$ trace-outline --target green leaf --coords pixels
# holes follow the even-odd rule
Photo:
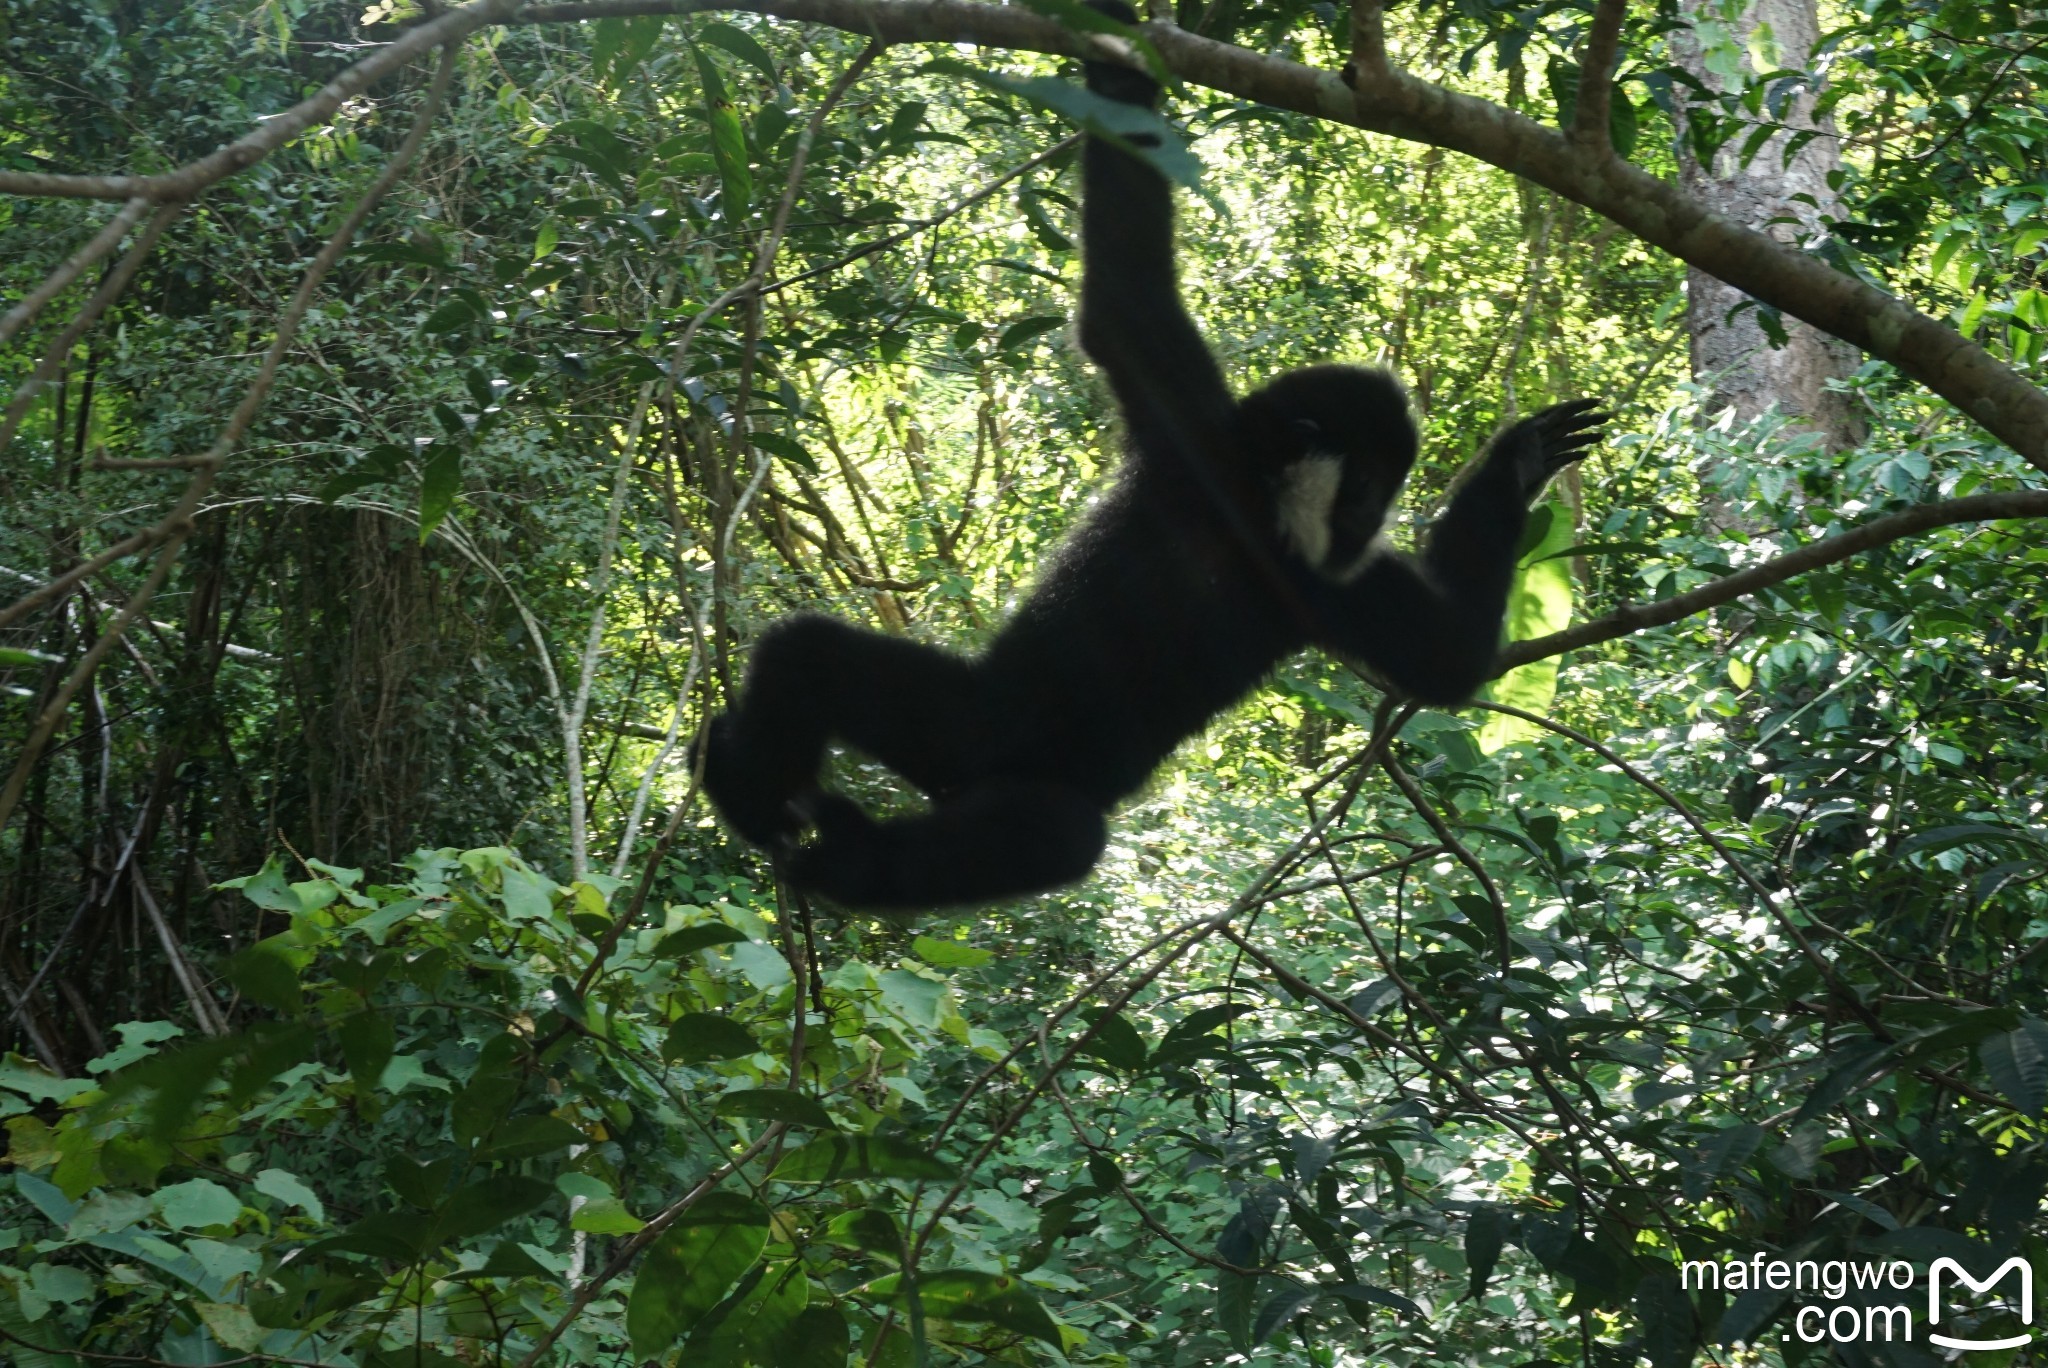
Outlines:
[[[1141,28],[1094,9],[1078,0],[1023,0],[1026,7],[1055,19],[1071,31],[1101,33],[1123,38],[1142,57],[1151,75],[1163,85],[1178,88],[1178,82],[1161,55]]]
[[[798,442],[783,434],[756,431],[748,433],[748,441],[757,449],[779,457],[813,474],[820,474],[820,468],[814,457]]]
[[[1319,1289],[1323,1292],[1353,1302],[1383,1306],[1405,1314],[1420,1317],[1423,1313],[1421,1307],[1411,1299],[1382,1287],[1353,1283],[1324,1285]]]
[[[728,223],[735,222],[745,215],[751,201],[752,187],[743,125],[726,93],[716,67],[701,49],[693,43],[691,49],[698,66],[704,94],[703,112],[710,135],[712,155],[719,172],[723,195],[723,216]]]
[[[651,52],[660,34],[665,16],[657,14],[598,20],[596,38],[593,44],[593,65],[615,87],[623,85]]]
[[[624,1235],[633,1233],[643,1228],[645,1223],[631,1214],[618,1197],[607,1195],[586,1201],[573,1212],[570,1223],[573,1229],[606,1235]]]
[[[455,443],[436,443],[423,471],[419,503],[419,542],[424,545],[440,522],[447,516],[459,491],[461,476],[461,449]]]
[[[25,648],[7,647],[0,647],[0,668],[28,668],[43,664],[62,664],[62,657],[44,652]]]
[[[894,1137],[831,1135],[813,1141],[784,1154],[772,1176],[783,1182],[835,1182],[887,1178],[942,1181],[957,1177],[954,1168],[905,1141]]]
[[[535,1210],[556,1197],[553,1185],[534,1178],[508,1175],[489,1177],[458,1190],[434,1213],[432,1227],[435,1243],[463,1239],[490,1231],[507,1222]]]
[[[713,1192],[688,1211],[645,1252],[628,1303],[625,1321],[634,1358],[663,1358],[757,1261],[766,1243],[769,1213],[759,1204],[731,1193]]]
[[[515,1074],[496,1072],[479,1068],[468,1083],[456,1093],[450,1106],[450,1125],[453,1138],[458,1145],[467,1148],[491,1132],[504,1118],[516,1101],[521,1088],[521,1078]]]
[[[152,1199],[165,1224],[177,1229],[199,1229],[233,1224],[243,1211],[239,1199],[228,1189],[209,1179],[193,1179],[159,1189]]]
[[[662,1057],[671,1062],[693,1064],[707,1061],[743,1057],[757,1052],[762,1046],[747,1028],[725,1015],[711,1012],[691,1012],[679,1017],[670,1025],[662,1049]]]
[[[1252,1329],[1258,1278],[1218,1268],[1216,1287],[1217,1318],[1233,1347],[1247,1355],[1253,1346]]]
[[[765,1267],[752,1289],[714,1322],[708,1318],[693,1335],[681,1358],[684,1362],[733,1363],[747,1361],[763,1364],[776,1361],[767,1357],[808,1304],[810,1283],[800,1262],[791,1261]]]
[[[554,219],[547,219],[537,231],[535,243],[531,258],[536,261],[541,260],[553,252],[560,240],[560,227]]]
[[[1635,541],[1581,543],[1535,556],[1530,563],[1554,559],[1629,554],[1654,554],[1660,549],[1651,543]]]
[[[1979,1057],[1993,1085],[2010,1101],[2016,1111],[2030,1118],[2038,1118],[2048,1101],[2048,1025],[2030,1018],[2023,1021],[2018,1029],[1990,1037],[1978,1046]]]
[[[1506,629],[1510,641],[1526,640],[1559,631],[1570,623],[1577,588],[1568,562],[1558,555],[1569,547],[1573,530],[1570,514],[1547,502],[1532,512],[1528,534],[1536,539],[1523,556],[1524,563],[1510,592]],[[1540,714],[1548,709],[1556,694],[1558,662],[1554,657],[1513,669],[1490,685],[1486,693],[1492,700]],[[1536,725],[1500,713],[1490,714],[1476,737],[1480,752],[1489,755],[1505,747],[1544,734]]]
[[[327,1219],[324,1206],[317,1194],[292,1172],[277,1168],[266,1168],[257,1174],[253,1183],[255,1190],[286,1204],[298,1206],[323,1225]]]
[[[573,1124],[552,1115],[535,1115],[514,1118],[497,1127],[490,1139],[479,1151],[480,1157],[502,1161],[551,1153],[579,1143],[587,1143],[590,1137]]]
[[[1264,1344],[1274,1332],[1320,1297],[1320,1288],[1287,1283],[1260,1308],[1250,1330],[1251,1341],[1255,1344]]]
[[[999,336],[998,350],[1013,350],[1034,339],[1063,325],[1066,319],[1058,316],[1043,315],[1025,318],[1009,325]]]
[[[818,1129],[832,1129],[836,1127],[830,1115],[816,1099],[806,1094],[788,1089],[739,1089],[723,1094],[713,1104],[713,1114],[722,1117],[745,1117],[777,1121]]]
[[[465,299],[457,297],[445,301],[431,312],[420,326],[422,332],[428,334],[439,334],[457,331],[475,322],[478,316],[474,307]]]
[[[1063,1347],[1057,1324],[1032,1292],[1016,1276],[965,1270],[947,1270],[923,1275],[916,1280],[915,1289],[927,1315],[957,1323],[988,1324],[1041,1341],[1057,1349]],[[898,1305],[908,1304],[899,1282]]]
[[[833,1218],[826,1228],[825,1238],[834,1243],[846,1245],[899,1262],[903,1259],[906,1247],[901,1227],[891,1213],[875,1207],[863,1206],[844,1212]]]
[[[1842,1045],[1830,1055],[1831,1069],[1818,1085],[1808,1092],[1788,1125],[1795,1127],[1837,1105],[1865,1083],[1876,1069],[1898,1048],[1895,1044],[1878,1040],[1864,1039]]]
[[[658,958],[675,958],[719,945],[739,943],[748,939],[741,931],[725,923],[712,922],[687,927],[663,937],[654,948],[653,955]]]
[[[399,464],[406,455],[395,446],[378,446],[377,451],[396,454],[383,460],[374,452],[319,487],[319,502],[329,504],[368,485],[379,485],[399,472]]]
[[[336,1025],[335,1031],[359,1098],[367,1098],[379,1089],[395,1047],[395,1029],[389,1019],[374,1011],[364,1010],[344,1019]]]
[[[835,1306],[824,1304],[806,1307],[788,1326],[762,1360],[779,1368],[844,1368],[851,1352],[851,1335],[846,1316]]]
[[[1097,1011],[1092,1035],[1081,1048],[1081,1053],[1098,1059],[1121,1072],[1136,1072],[1145,1068],[1147,1049],[1136,1028],[1120,1013],[1105,1015]]]
[[[772,85],[778,84],[778,78],[772,58],[755,39],[744,31],[728,23],[712,22],[701,25],[695,32],[696,40],[720,48],[756,69]]]
[[[1151,165],[1171,181],[1191,189],[1200,189],[1201,164],[1166,120],[1153,110],[1105,97],[1055,77],[1016,78],[983,71],[956,59],[943,57],[926,64],[924,71],[957,76],[1017,97],[1062,117],[1085,130],[1103,136]],[[1157,139],[1156,145],[1135,143],[1131,140],[1139,135]]]
[[[1698,1331],[1692,1305],[1675,1271],[1667,1265],[1645,1275],[1638,1284],[1635,1293],[1635,1306],[1643,1327],[1642,1351],[1647,1354],[1653,1368],[1690,1368],[1694,1362]]]
[[[285,1013],[296,1014],[301,1010],[303,993],[299,977],[300,970],[312,960],[312,953],[298,945],[290,932],[256,942],[228,959],[223,968],[226,977],[246,998]]]
[[[1464,1242],[1464,1247],[1469,1279],[1469,1295],[1475,1303],[1483,1297],[1486,1285],[1504,1247],[1510,1223],[1505,1212],[1497,1206],[1485,1205],[1473,1209],[1469,1215]]]
[[[239,1304],[195,1302],[193,1308],[216,1340],[230,1350],[244,1354],[252,1352],[269,1332],[255,1323],[247,1307]]]

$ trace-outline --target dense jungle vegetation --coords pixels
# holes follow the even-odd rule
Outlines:
[[[1392,538],[1411,545],[1458,467],[1505,420],[1583,394],[1613,409],[1608,442],[1553,490],[1524,549],[1505,675],[1468,709],[1416,709],[1330,657],[1294,658],[1115,816],[1110,852],[1088,882],[1027,902],[894,923],[799,903],[701,801],[687,758],[767,623],[803,607],[962,650],[986,640],[1119,459],[1107,389],[1071,343],[1085,14],[1068,1],[755,0],[451,6],[407,0],[4,0],[0,14],[0,732],[0,1361],[22,1364],[621,1365],[1937,1365],[1928,1332],[2023,1341],[1963,1363],[2041,1362],[2011,1284],[1929,1318],[1924,1282],[1836,1295],[1680,1275],[1688,1261],[2047,1268],[2048,1115],[2048,392],[2048,10],[1960,0],[1479,0],[1403,5],[1161,0],[1146,31],[1175,92],[1183,288],[1235,384],[1324,358],[1386,366],[1407,384],[1426,446]],[[1805,1335],[1799,1310],[1911,1304],[1909,1339]],[[886,772],[846,754],[834,781],[878,810],[915,802]],[[1740,182],[1780,207],[1739,213],[1716,195]],[[1816,357],[1803,391],[1771,366]]]

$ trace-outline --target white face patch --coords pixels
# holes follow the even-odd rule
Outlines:
[[[1331,546],[1330,520],[1342,477],[1342,459],[1335,455],[1310,454],[1294,462],[1283,475],[1277,501],[1277,529],[1283,540],[1292,545],[1311,566],[1321,569]]]

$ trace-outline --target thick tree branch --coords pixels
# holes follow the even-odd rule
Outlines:
[[[1624,607],[1602,617],[1546,636],[1512,643],[1502,653],[1499,664],[1502,671],[1574,649],[1669,624],[1884,544],[1941,526],[1994,519],[2048,517],[2048,491],[2017,491],[1977,495],[1917,506],[1811,544],[1668,599]]]
[[[1893,296],[1713,212],[1674,185],[1604,152],[1592,154],[1564,133],[1485,100],[1450,90],[1397,70],[1351,72],[1355,87],[1341,76],[1156,24],[1144,29],[1171,70],[1186,81],[1270,106],[1465,153],[1581,203],[1651,244],[1768,304],[1889,362],[1949,401],[2036,466],[2048,472],[2048,395],[1973,342]],[[1093,42],[1019,6],[999,6],[964,0],[585,0],[581,3],[529,6],[517,16],[525,22],[550,22],[630,15],[743,11],[832,26],[892,43],[957,43],[1070,55],[1098,51]]]
[[[1573,139],[1589,153],[1604,156],[1614,151],[1609,127],[1614,72],[1627,0],[1599,0],[1587,38],[1580,51],[1580,79],[1572,132]]]

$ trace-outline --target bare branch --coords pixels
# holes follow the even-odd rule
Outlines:
[[[259,162],[306,130],[327,120],[345,101],[432,48],[457,40],[482,27],[508,20],[518,8],[517,0],[478,0],[409,30],[388,45],[342,71],[308,99],[267,120],[258,129],[175,171],[152,176],[94,175],[0,172],[0,194],[123,199],[139,197],[153,201],[186,199],[222,179]]]
[[[414,125],[389,162],[316,255],[280,320],[272,343],[242,399],[174,505],[155,526],[125,540],[140,546],[163,546],[149,577],[131,594],[93,646],[80,658],[37,719],[0,794],[0,829],[4,829],[25,788],[29,776],[76,693],[106,654],[120,639],[167,577],[193,525],[193,518],[228,455],[258,411],[322,279],[346,251],[359,226],[407,168],[433,122],[452,77],[455,47],[446,47]],[[46,601],[81,576],[78,567],[0,613],[0,624],[17,617],[30,601]],[[177,206],[162,207],[122,264],[144,256]],[[86,563],[97,567],[112,562],[112,548]],[[116,283],[117,268],[100,293]]]
[[[1501,106],[1394,70],[1353,87],[1342,75],[1219,42],[1165,24],[1146,30],[1171,71],[1192,83],[1278,108],[1465,153],[1587,206],[1651,244],[1780,310],[1884,359],[1946,399],[2036,466],[2048,472],[2048,394],[1979,345],[1889,293],[1713,212],[1681,189],[1609,154],[1591,155],[1569,136]],[[970,0],[586,0],[582,3],[529,6],[513,22],[543,22],[712,10],[752,12],[835,27],[891,43],[958,43],[1078,56],[1095,50],[1090,41],[1022,6],[981,4]]]
[[[838,270],[856,261],[893,246],[945,222],[986,200],[1001,188],[1077,145],[1083,136],[1076,133],[991,180],[973,192],[932,215],[913,221],[897,232],[857,247],[837,259],[764,286],[761,293],[771,293]]]
[[[1682,619],[1863,552],[1939,526],[2007,518],[2048,517],[2048,491],[2015,491],[1970,496],[1906,509],[1667,599],[1625,607],[1602,617],[1546,636],[1512,643],[1502,653],[1498,664],[1501,671]]]
[[[1578,93],[1571,138],[1588,152],[1605,157],[1615,152],[1609,131],[1614,69],[1628,0],[1599,0],[1589,32],[1580,52]]]
[[[73,282],[84,269],[110,252],[150,207],[150,200],[139,197],[129,200],[106,225],[0,319],[0,343],[5,343],[38,314],[41,309]]]
[[[0,452],[6,451],[35,398],[60,370],[77,342],[99,317],[123,293],[169,223],[182,211],[182,205],[171,204],[160,207],[113,271],[48,346],[34,371],[18,386],[4,415],[0,417]]]
[[[159,458],[119,458],[95,457],[86,464],[88,469],[99,471],[131,471],[192,469],[213,463],[212,458],[206,455]]]

